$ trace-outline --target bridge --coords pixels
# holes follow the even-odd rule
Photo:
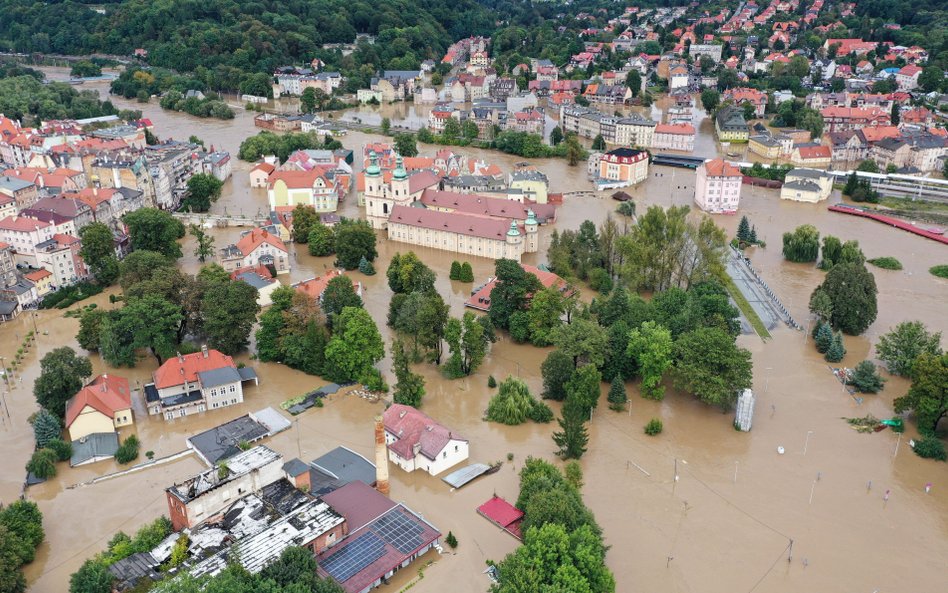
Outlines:
[[[270,222],[269,216],[259,209],[254,215],[247,215],[242,213],[236,214],[222,214],[177,212],[171,213],[174,218],[181,221],[184,225],[194,224],[208,228],[215,227],[227,227],[231,226],[240,227],[255,227],[267,224]]]

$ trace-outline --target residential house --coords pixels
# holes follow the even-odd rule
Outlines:
[[[722,58],[723,45],[715,44],[693,44],[689,46],[689,54],[696,62],[699,61],[701,56],[707,56],[715,63],[719,63]]]
[[[26,217],[12,216],[0,219],[0,241],[9,245],[12,249],[18,264],[27,265],[35,264],[36,246],[51,239],[56,230],[54,226],[46,222]]]
[[[231,357],[213,349],[203,346],[200,352],[184,355],[178,355],[168,359],[152,374],[153,382],[144,386],[145,401],[150,415],[162,414],[165,420],[238,404],[244,401],[243,383],[249,381],[258,382],[255,371],[248,367],[238,368]]]
[[[819,110],[823,117],[826,131],[831,132],[854,130],[866,127],[890,125],[889,113],[877,107],[867,107],[863,108],[855,107],[829,106]]]
[[[231,273],[231,279],[244,282],[257,289],[258,295],[256,301],[260,307],[266,307],[272,304],[272,293],[281,286],[266,266],[259,265],[252,268],[238,268]]]
[[[833,184],[833,178],[824,171],[798,168],[788,172],[781,188],[780,198],[786,200],[815,203],[827,199],[832,192]]]
[[[295,290],[310,297],[318,304],[322,303],[323,294],[328,285],[329,281],[337,277],[347,277],[343,271],[338,269],[333,269],[319,277],[311,278],[291,285]],[[361,282],[352,279],[353,288],[356,294],[361,298],[363,294],[363,288]]]
[[[272,174],[276,169],[275,165],[265,162],[261,162],[254,166],[254,167],[249,174],[249,183],[251,188],[267,188],[270,174]]]
[[[738,211],[743,176],[739,169],[721,158],[706,161],[697,167],[696,178],[695,201],[699,208],[709,213],[732,213]]]
[[[278,236],[263,229],[254,229],[243,234],[238,242],[221,249],[220,256],[220,264],[227,272],[233,272],[240,268],[255,268],[259,266],[272,267],[277,274],[289,273],[290,265],[287,248],[283,241]]]
[[[16,209],[26,208],[33,204],[39,197],[39,188],[32,182],[24,180],[13,176],[5,175],[0,178],[0,195],[10,199],[3,202],[8,203],[11,199]]]
[[[769,134],[758,134],[749,137],[748,144],[748,149],[753,153],[767,159],[778,159],[781,153],[781,143]]]
[[[540,172],[535,170],[518,170],[513,172],[509,175],[508,184],[508,188],[521,191],[526,200],[534,203],[543,205],[548,203],[548,194],[549,182],[547,176]]]
[[[24,278],[33,284],[36,290],[38,297],[42,298],[47,294],[54,290],[54,275],[49,271],[43,268],[22,274]]]
[[[869,151],[869,158],[877,163],[880,169],[885,169],[891,166],[897,169],[907,166],[911,158],[911,146],[905,141],[900,138],[886,138],[872,145]]]
[[[98,376],[67,401],[65,413],[65,426],[71,441],[77,441],[91,434],[115,432],[119,428],[133,424],[134,420],[131,403],[131,394],[128,380],[119,376],[103,374]]]
[[[829,146],[814,144],[809,144],[805,145],[796,145],[792,151],[790,159],[793,164],[801,167],[818,168],[828,168],[832,160],[832,151]]]
[[[914,64],[909,64],[902,67],[895,76],[896,82],[900,91],[912,91],[918,87],[918,80],[922,70],[922,68]]]
[[[722,97],[723,100],[731,100],[736,105],[742,105],[745,103],[751,104],[754,108],[754,114],[759,118],[764,116],[768,100],[768,97],[766,93],[758,90],[744,87],[732,88],[725,91]]]
[[[623,146],[627,146],[648,147],[652,145],[654,132],[656,127],[656,122],[633,114],[632,116],[621,118],[615,121],[615,131],[611,143]]]
[[[630,148],[618,148],[605,153],[599,157],[599,168],[596,182],[599,189],[607,189],[630,186],[645,180],[648,176],[649,155],[646,151]]]
[[[395,403],[385,410],[383,417],[386,444],[388,448],[390,461],[405,471],[423,470],[434,476],[467,459],[469,455],[469,441],[465,439],[413,407]]]

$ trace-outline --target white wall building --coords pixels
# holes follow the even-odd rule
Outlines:
[[[409,472],[420,469],[434,476],[467,459],[469,455],[469,444],[467,440],[441,425],[413,407],[400,404],[392,404],[383,414],[386,442],[389,453],[389,460],[402,469]]]
[[[739,206],[741,187],[743,177],[739,169],[722,159],[713,159],[703,163],[697,168],[695,201],[699,208],[709,213],[731,213],[736,212]]]

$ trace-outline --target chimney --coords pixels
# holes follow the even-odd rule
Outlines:
[[[375,417],[376,468],[376,487],[377,491],[386,496],[390,494],[388,467],[388,458],[383,419],[380,415]]]
[[[201,351],[204,359],[208,358],[208,349],[205,343],[203,346],[202,344]]]

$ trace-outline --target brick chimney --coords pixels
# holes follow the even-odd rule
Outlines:
[[[376,416],[375,421],[376,464],[376,490],[385,496],[389,496],[390,490],[389,484],[388,461],[387,449],[385,435],[383,420],[382,416]]]
[[[201,348],[201,351],[204,359],[208,358],[208,349],[206,344],[203,344]]]

